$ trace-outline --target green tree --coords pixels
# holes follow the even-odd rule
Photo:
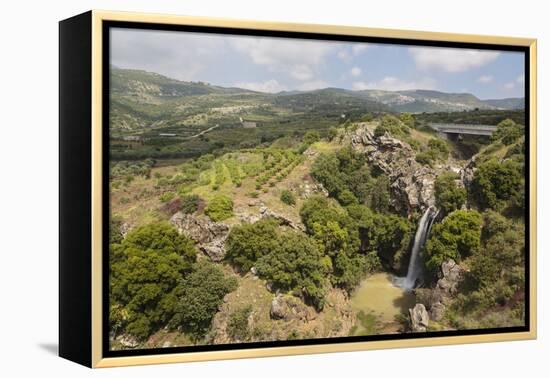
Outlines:
[[[355,152],[349,147],[341,149],[335,153],[321,154],[314,162],[311,169],[311,175],[325,187],[331,196],[335,197],[344,205],[348,205],[357,201],[362,202],[366,201],[371,190],[372,180],[364,155]]]
[[[338,129],[335,127],[331,127],[328,132],[328,140],[331,141],[335,139],[338,134]]]
[[[399,116],[400,121],[405,125],[410,128],[414,128],[415,124],[415,120],[412,114],[411,113],[403,112],[405,113],[401,113]]]
[[[505,306],[514,310],[510,311],[498,307],[499,315],[512,325],[524,324],[524,303],[521,299],[525,289],[525,242],[524,224],[506,218],[497,212],[490,210],[483,214],[482,245],[471,257],[468,265],[470,269],[466,276],[466,284],[461,286],[461,291],[454,306],[461,314],[469,314],[474,317],[481,318],[497,306]],[[505,315],[511,319],[506,320]]]
[[[315,180],[319,181],[331,195],[335,196],[343,190],[345,186],[340,170],[340,162],[335,153],[330,153],[326,154],[322,154],[313,162],[311,169],[311,174]]]
[[[193,271],[184,278],[178,287],[177,296],[178,299],[174,315],[170,321],[170,327],[175,328],[180,326],[189,333],[198,338],[202,337],[209,329],[213,318],[223,301],[224,296],[237,288],[237,281],[235,277],[227,277],[224,273],[221,267],[206,260],[201,260],[195,264]]]
[[[232,200],[228,197],[223,195],[215,195],[210,201],[205,209],[205,214],[209,216],[214,222],[222,221],[229,218],[233,216],[233,204]]]
[[[303,138],[303,143],[308,146],[320,140],[320,134],[316,131],[310,131],[306,132]]]
[[[294,194],[290,191],[285,189],[281,192],[280,199],[282,202],[290,206],[292,206],[296,204],[296,199]]]
[[[500,161],[492,159],[480,164],[475,172],[470,191],[471,198],[483,209],[490,208],[499,211],[503,210],[507,205],[514,204],[523,208],[524,184],[524,180],[522,171],[523,165],[511,160]]]
[[[245,224],[233,227],[229,235],[225,245],[226,253],[226,258],[243,271],[245,272],[251,269],[259,258],[268,254],[279,247],[279,236],[276,221],[269,219],[265,219],[251,224]]]
[[[194,194],[189,194],[191,195],[185,195],[181,197],[181,211],[186,214],[191,214],[197,211],[200,203],[202,201],[200,197],[198,195]]]
[[[123,223],[121,218],[117,217],[111,217],[110,221],[109,234],[109,243],[111,244],[115,243],[119,243],[123,240],[123,235],[121,231],[122,223]]]
[[[328,268],[326,264],[323,260],[323,256],[316,244],[311,241],[308,237],[302,234],[289,231],[281,241],[279,248],[271,253],[264,256],[259,259],[256,266],[260,277],[264,278],[272,282],[276,288],[286,291],[294,291],[302,294],[309,303],[313,304],[319,311],[323,308],[325,300],[326,289],[328,277]]]
[[[449,152],[448,146],[446,142],[440,139],[430,139],[428,143],[428,146],[432,155],[437,159],[446,160],[448,156]]]
[[[248,340],[250,332],[248,325],[248,319],[252,311],[252,305],[247,305],[243,307],[236,310],[230,314],[227,327],[227,331],[230,337],[231,337],[235,340],[242,341]]]
[[[442,174],[436,178],[434,187],[435,189],[436,206],[446,214],[450,213],[455,210],[460,209],[465,202],[467,194],[465,189],[457,185],[456,180],[457,182],[458,177],[455,173],[450,172]]]
[[[441,264],[449,259],[459,262],[464,258],[476,253],[480,247],[481,235],[482,217],[477,211],[471,210],[456,210],[443,219],[441,223],[433,226],[432,232],[426,246],[426,256],[425,260],[426,266],[432,273],[437,273],[440,268]]]
[[[111,256],[110,273],[110,291],[111,303],[123,306],[126,320],[124,325],[125,331],[141,340],[145,339],[174,313],[176,304],[174,292],[181,278],[192,270],[192,265],[196,258],[196,251],[191,240],[179,234],[169,223],[162,222],[140,227],[130,231],[120,244],[112,244],[110,251]]]
[[[512,144],[518,140],[524,133],[524,127],[510,119],[506,119],[498,123],[496,131],[492,134],[491,139],[492,141],[496,141],[500,140],[504,145],[508,145]]]
[[[377,138],[383,135],[387,132],[393,136],[396,137],[404,136],[410,133],[410,128],[400,121],[400,119],[392,115],[384,115],[380,121],[379,125],[375,129],[374,134]]]
[[[384,174],[380,174],[376,178],[372,184],[369,189],[368,198],[368,203],[369,207],[378,212],[389,212],[391,198],[390,193],[390,183],[388,177]]]

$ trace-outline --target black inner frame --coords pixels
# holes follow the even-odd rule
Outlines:
[[[102,357],[114,357],[152,355],[205,351],[265,348],[285,346],[298,346],[388,340],[419,339],[450,336],[496,334],[518,332],[528,332],[530,328],[530,242],[529,238],[530,220],[530,103],[530,60],[529,47],[492,44],[435,41],[394,38],[279,31],[203,26],[179,25],[118,21],[102,21],[103,44],[102,49],[102,137],[103,141],[102,160],[103,175],[102,180],[103,199],[102,204],[103,215],[102,224],[103,237],[102,244],[102,266],[103,270],[102,285]],[[520,52],[524,52],[525,94],[525,164],[526,168],[525,185],[525,271],[525,326],[514,327],[445,331],[432,331],[425,333],[415,333],[341,337],[274,341],[211,345],[205,345],[112,351],[109,347],[109,224],[110,220],[109,187],[109,149],[110,47],[110,28],[123,28],[162,31],[171,31],[252,36],[289,38],[349,42],[358,42],[422,46],[463,48]]]

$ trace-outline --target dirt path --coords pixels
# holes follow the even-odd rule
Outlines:
[[[207,133],[219,127],[221,125],[217,124],[216,125],[209,128],[191,136],[187,137],[186,140],[192,139],[198,137]]]

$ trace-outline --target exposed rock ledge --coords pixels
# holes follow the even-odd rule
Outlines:
[[[419,303],[420,304],[416,304],[414,308],[409,309],[409,312],[412,332],[426,332],[429,324],[429,316],[427,311],[424,305]]]
[[[433,289],[417,289],[416,292],[418,300],[424,304],[428,310],[430,319],[434,321],[439,321],[443,319],[447,307],[450,303],[452,299],[457,293],[458,287],[464,278],[465,270],[453,260],[449,259],[441,265],[440,278]]]
[[[225,242],[229,233],[229,226],[225,224],[211,221],[207,216],[195,216],[178,212],[171,217],[171,223],[175,225],[179,233],[184,234],[195,242],[198,248],[208,256],[213,261],[221,261],[225,256]]]
[[[305,231],[305,227],[301,223],[295,222],[291,219],[281,214],[277,213],[265,206],[261,206],[258,215],[246,213],[240,213],[236,215],[242,222],[249,223],[254,223],[262,219],[268,218],[272,218],[278,221],[282,225],[287,226],[293,229],[300,231]]]
[[[369,162],[381,169],[388,177],[390,181],[390,186],[393,196],[392,206],[398,211],[404,214],[408,214],[416,207],[422,211],[435,204],[434,187],[436,172],[431,168],[418,163],[415,159],[416,153],[408,144],[387,134],[378,137],[374,137],[374,125],[360,124],[350,137],[351,146],[358,152],[365,153]]]

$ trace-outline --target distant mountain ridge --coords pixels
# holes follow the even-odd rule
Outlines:
[[[364,90],[351,90],[339,88],[328,88],[306,91],[284,91],[277,93],[266,93],[240,88],[215,86],[204,82],[196,82],[182,81],[147,71],[111,67],[111,90],[113,94],[133,99],[140,102],[154,104],[161,100],[180,97],[214,95],[243,96],[256,99],[279,106],[286,106],[299,107],[306,109],[322,106],[329,106],[333,103],[341,105],[361,106],[370,111],[388,111],[417,113],[430,112],[452,112],[478,109],[509,110],[521,109],[525,107],[523,98],[511,98],[482,100],[470,93],[449,93],[432,90],[425,90],[419,89],[394,91],[370,89]]]
[[[497,108],[502,109],[514,110],[519,109],[525,109],[525,100],[522,96],[521,98],[512,98],[496,99],[492,99],[482,100],[486,103]]]

